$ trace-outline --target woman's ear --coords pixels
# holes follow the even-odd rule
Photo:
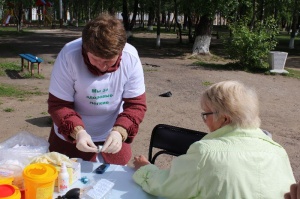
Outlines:
[[[226,125],[231,123],[231,121],[229,117],[225,115],[224,118],[224,124]]]

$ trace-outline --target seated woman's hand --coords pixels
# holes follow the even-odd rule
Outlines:
[[[136,170],[143,166],[150,164],[150,162],[142,155],[138,155],[140,156],[135,156],[134,158],[134,162],[133,162],[135,170]]]
[[[285,194],[284,197],[284,199],[300,199],[300,181],[296,184],[292,184],[290,187],[290,192]]]

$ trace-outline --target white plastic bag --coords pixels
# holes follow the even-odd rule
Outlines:
[[[16,163],[21,166],[24,166],[28,164],[31,160],[34,157],[45,153],[48,152],[49,143],[44,139],[40,137],[34,135],[28,132],[24,131],[23,131],[11,137],[5,141],[1,143],[0,144],[0,164],[3,163]]]

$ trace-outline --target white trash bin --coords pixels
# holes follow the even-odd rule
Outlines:
[[[269,54],[269,58],[270,72],[275,73],[289,73],[288,71],[284,70],[284,68],[288,54],[287,52],[274,51],[270,51]]]

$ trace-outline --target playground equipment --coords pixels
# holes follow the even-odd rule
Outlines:
[[[38,8],[38,13],[39,17],[41,17],[43,19],[45,27],[46,26],[50,25],[49,24],[53,25],[53,11],[52,6],[53,8],[53,3],[52,3],[48,1],[47,2],[44,0],[38,0],[36,1],[36,5],[37,5],[39,9]],[[40,9],[41,8],[43,9]]]
[[[9,9],[11,10],[7,10],[4,16],[2,23],[3,26],[8,26],[9,24],[9,22],[11,18],[12,15],[13,17],[13,9]]]

